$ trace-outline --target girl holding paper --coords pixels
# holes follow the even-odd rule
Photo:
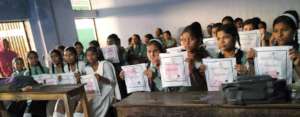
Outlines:
[[[236,68],[238,75],[243,75],[248,74],[248,71],[246,65],[247,61],[245,52],[238,48],[236,48],[236,44],[237,42],[240,47],[239,35],[237,30],[235,26],[233,25],[222,25],[217,31],[217,43],[220,50],[220,51],[218,54],[217,58],[236,58],[236,62],[237,62]]]
[[[84,67],[85,69],[85,63],[83,61],[79,61],[77,57],[77,53],[75,48],[73,47],[69,47],[65,49],[64,54],[64,59],[66,63],[66,65],[64,67],[64,71],[67,72],[71,72],[83,74],[85,73]]]
[[[287,11],[282,15],[277,17],[273,22],[273,31],[272,35],[270,39],[270,45],[273,46],[293,46],[293,49],[289,50],[289,54],[290,58],[293,62],[293,70],[294,68],[293,78],[299,78],[300,70],[300,57],[298,39],[298,33],[297,31],[299,27],[299,17],[297,12],[295,11]],[[248,52],[248,59],[249,59],[253,60],[255,57],[255,51],[256,50],[252,49]]]
[[[96,48],[92,47],[91,47],[87,49],[86,54],[87,64],[85,68],[87,74],[94,74],[96,78],[98,81],[101,94],[95,94],[91,95],[88,97],[89,101],[90,111],[91,117],[105,117],[109,109],[115,98],[118,100],[122,99],[121,98],[119,89],[113,65],[109,62],[104,60],[100,61],[98,59],[98,53]],[[80,101],[77,106],[76,111],[73,116],[79,117],[83,117],[83,109],[81,107]],[[60,116],[64,117],[63,112],[64,114],[63,110],[59,110],[59,113],[56,112],[55,116],[60,117]],[[62,104],[61,107],[63,106]]]
[[[189,66],[189,70],[190,78],[192,86],[184,89],[181,89],[181,91],[197,91],[201,90],[205,91],[208,89],[207,88],[204,71],[202,69],[204,68],[200,68],[202,63],[202,59],[205,58],[209,57],[209,55],[207,51],[205,49],[203,45],[202,47],[203,41],[203,35],[200,23],[196,22],[193,23],[185,28],[182,33],[182,39],[185,42],[183,46],[187,51],[188,55],[187,56],[187,61]]]

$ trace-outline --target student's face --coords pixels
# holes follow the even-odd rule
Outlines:
[[[171,38],[170,35],[166,34],[168,33],[163,33],[163,38],[166,39],[166,40]]]
[[[132,41],[131,39],[132,44],[138,44],[138,38],[136,36],[132,36]]]
[[[155,33],[156,37],[159,37],[161,34],[160,30],[158,29],[156,29]]]
[[[38,56],[37,56],[34,54],[30,54],[28,57],[28,61],[30,65],[34,66],[38,64]]]
[[[248,24],[243,27],[243,31],[249,31],[254,30],[254,26],[252,24]]]
[[[239,21],[235,23],[235,26],[238,28],[242,28],[242,23],[243,22]]]
[[[13,66],[16,70],[20,71],[23,70],[24,66],[24,62],[19,60],[20,61],[16,61],[16,62]]]
[[[187,32],[185,32],[184,34],[183,32],[182,38],[184,42],[183,44],[185,45],[183,45],[187,51],[192,51],[198,47],[199,46],[199,42]]]
[[[144,44],[148,44],[148,43],[150,39],[146,37],[144,37]]]
[[[220,50],[223,51],[232,50],[235,46],[234,42],[233,41],[233,37],[229,34],[228,34],[223,31],[219,31],[218,33],[217,31],[217,43]]]
[[[76,46],[75,44],[75,48],[78,55],[79,54],[83,52],[83,47],[77,44]]]
[[[266,31],[265,27],[261,24],[259,24],[259,28],[260,32],[265,33]]]
[[[59,55],[56,53],[51,53],[51,55],[50,55],[52,63],[57,65],[57,64],[61,63],[61,61]]]
[[[64,59],[66,63],[71,64],[75,63],[76,62],[76,58],[75,54],[69,51],[65,51],[64,54]]]
[[[89,50],[86,54],[87,61],[90,63],[94,63],[98,61],[98,59],[96,53],[90,51]]]
[[[154,45],[155,44],[151,44],[147,46],[147,53],[148,59],[149,59],[151,63],[156,63],[160,60],[159,57],[160,52],[159,48]]]
[[[107,41],[107,45],[113,45],[114,43],[112,39],[108,39]]]
[[[217,29],[218,28],[212,28],[212,37],[216,37]]]
[[[283,23],[277,23],[279,24],[275,24],[272,35],[274,36],[275,40],[279,46],[288,45],[288,43],[292,42],[293,40],[294,30],[293,32],[292,28],[287,25]]]

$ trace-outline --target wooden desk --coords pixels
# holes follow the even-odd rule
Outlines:
[[[80,100],[83,106],[85,117],[89,117],[89,112],[87,100],[84,88],[84,85],[54,85],[52,86],[44,86],[34,87],[34,89],[32,91],[28,92],[12,92],[8,90],[0,92],[0,100],[3,101],[12,101],[31,100],[56,100],[60,99],[64,101],[64,104],[66,112],[68,117],[73,117],[73,111],[74,111],[70,105],[70,98],[75,96],[79,96],[80,98]]]
[[[266,117],[270,116],[275,117],[300,117],[300,104],[261,104],[242,106],[233,105],[225,104],[219,92],[199,93],[201,92],[177,93],[164,93],[156,92],[148,93],[135,93],[118,103],[114,104],[114,106],[117,109],[118,117]]]

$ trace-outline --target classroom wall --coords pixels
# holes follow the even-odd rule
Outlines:
[[[127,40],[133,33],[137,33],[141,35],[148,33],[154,33],[155,28],[159,27],[170,30],[177,38],[183,27],[195,21],[199,21],[204,29],[209,23],[218,22],[226,15],[230,15],[234,17],[240,17],[244,19],[251,18],[257,16],[268,23],[269,29],[274,18],[286,10],[291,9],[297,10],[300,14],[300,0],[92,0],[92,3],[97,10],[97,25],[100,38],[102,44],[106,42],[105,40],[108,35],[112,33],[117,33],[122,39],[122,44],[127,46]]]
[[[26,0],[0,0],[0,20],[13,20],[24,19],[28,17],[27,13]]]

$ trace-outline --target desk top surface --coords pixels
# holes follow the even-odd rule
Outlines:
[[[152,92],[137,92],[124,99],[120,102],[119,102],[113,105],[116,107],[128,107],[145,106],[149,107],[153,106],[158,107],[214,107],[235,108],[268,108],[272,107],[276,108],[299,108],[300,110],[300,104],[284,103],[286,104],[253,104],[244,106],[238,105],[234,105],[226,104],[223,99],[220,92],[194,92],[178,93],[174,93]]]
[[[46,85],[44,86],[34,86],[32,90],[31,91],[23,92],[13,92],[10,90],[9,89],[0,91],[0,94],[7,93],[66,93],[77,89],[83,86],[84,85]]]

